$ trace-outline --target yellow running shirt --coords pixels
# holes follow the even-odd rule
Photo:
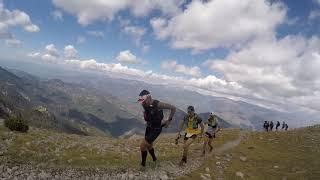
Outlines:
[[[187,115],[186,117],[185,115],[184,121],[187,125],[186,132],[187,133],[186,137],[191,137],[193,135],[197,135],[201,133],[201,130],[198,125],[202,122],[202,119],[195,114],[195,115],[191,117],[192,116]]]

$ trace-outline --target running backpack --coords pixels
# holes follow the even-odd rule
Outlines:
[[[144,107],[144,118],[147,123],[151,125],[160,126],[161,126],[161,122],[164,117],[163,110],[158,108],[159,101],[158,100],[154,100],[151,106],[147,107]]]
[[[188,115],[184,117],[184,124],[188,127],[186,128],[193,129],[198,129],[198,123],[199,125],[198,120],[198,116],[196,113],[190,122],[190,120]]]
[[[218,119],[216,115],[214,115],[214,116],[209,118],[208,121],[208,126],[213,127],[217,126],[218,122]]]

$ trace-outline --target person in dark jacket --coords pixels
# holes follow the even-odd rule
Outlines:
[[[280,127],[280,122],[278,121],[277,120],[276,126],[276,130],[277,132],[279,125]]]
[[[266,121],[264,121],[263,128],[266,130],[264,131],[268,131],[268,124],[267,126],[268,122]]]
[[[140,145],[141,155],[141,167],[145,167],[146,163],[146,159],[149,151],[150,155],[151,155],[154,162],[157,160],[153,146],[153,143],[161,133],[163,127],[167,128],[172,120],[176,110],[176,108],[172,105],[165,103],[152,99],[150,92],[146,90],[144,90],[140,92],[138,102],[140,102],[144,110],[144,118],[147,123],[146,129],[145,132],[145,136]],[[166,109],[170,110],[170,114],[168,120],[164,121],[162,121],[164,117],[163,114],[163,110]]]
[[[283,121],[282,126],[283,131],[285,128],[286,123]]]
[[[270,131],[272,131],[274,126],[273,121],[270,121]]]
[[[288,124],[285,124],[285,129],[287,132],[288,128]]]

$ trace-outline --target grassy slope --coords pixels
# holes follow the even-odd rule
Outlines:
[[[320,126],[285,132],[274,132],[270,133],[260,132],[247,132],[239,145],[231,149],[224,151],[220,154],[207,155],[202,166],[188,175],[180,178],[183,179],[198,179],[204,174],[210,174],[211,178],[218,177],[223,177],[226,179],[238,179],[235,175],[236,171],[241,171],[246,179],[319,179],[320,175]],[[139,151],[140,138],[128,139],[114,139],[106,137],[82,136],[57,133],[51,131],[35,129],[32,129],[28,134],[13,133],[14,139],[6,156],[18,163],[30,163],[39,166],[48,167],[63,168],[69,166],[76,168],[85,169],[98,168],[108,170],[114,170],[123,171],[128,168],[137,170],[140,156]],[[174,139],[172,135],[162,135],[159,140],[155,145],[159,159],[164,165],[168,163],[178,163],[181,155],[181,142],[179,146],[174,145]],[[235,129],[221,131],[215,140],[214,145],[217,149],[227,142],[237,139],[242,132]],[[191,148],[189,163],[193,159],[199,158],[201,151],[201,145],[198,141]],[[223,162],[223,173],[219,175],[216,162]],[[0,136],[5,135],[8,130],[0,126]],[[244,162],[240,160],[239,156],[243,156],[248,159]],[[223,161],[228,156],[230,161]],[[208,167],[211,171],[205,171]]]
[[[241,178],[236,176],[236,172],[242,172],[244,175],[244,179],[320,179],[320,126],[316,126],[284,132],[273,132],[269,133],[263,132],[249,132],[239,145],[234,148],[227,151],[222,154],[219,159],[215,158],[218,156],[212,156],[202,167],[195,171],[188,177],[184,177],[181,179],[194,179],[199,177],[204,174],[210,174],[211,177],[221,177],[227,179],[239,179]],[[216,162],[222,162],[226,155],[232,155],[230,162],[226,161],[224,165],[226,167],[221,176],[217,171],[217,167]],[[240,156],[246,157],[248,159],[244,161],[240,160]],[[208,172],[204,171],[207,167],[211,170]]]
[[[57,133],[52,131],[36,129],[32,128],[29,133],[25,134],[13,132],[13,140],[6,155],[12,160],[18,163],[32,163],[38,165],[60,167],[71,166],[77,168],[91,168],[96,167],[108,169],[125,169],[130,168],[137,169],[139,168],[140,154],[139,148],[140,138],[126,139],[115,139],[107,137],[70,135],[71,134]],[[155,145],[156,152],[160,161],[165,163],[173,163],[178,164],[181,157],[182,143],[178,145],[174,145],[174,135],[161,135]],[[191,147],[190,160],[199,157],[201,150],[201,144],[198,142]],[[228,130],[224,138],[231,139],[237,138],[236,130]],[[0,129],[0,139],[8,130],[2,126]],[[222,138],[216,143],[221,144],[223,143]],[[152,158],[148,155],[149,163]]]

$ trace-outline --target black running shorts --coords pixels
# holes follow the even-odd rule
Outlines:
[[[162,130],[162,128],[161,127],[157,128],[152,127],[148,126],[146,127],[145,136],[145,140],[150,144],[152,144],[160,134]]]

